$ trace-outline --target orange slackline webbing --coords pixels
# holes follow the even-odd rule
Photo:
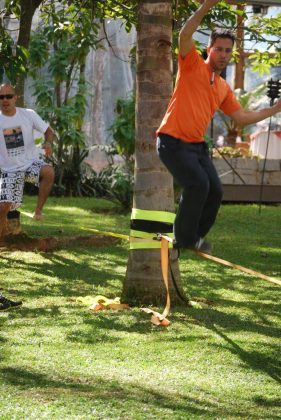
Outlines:
[[[151,322],[155,325],[160,326],[168,326],[171,322],[166,318],[169,313],[171,304],[168,280],[169,253],[169,242],[172,238],[161,236],[161,264],[162,274],[167,294],[166,303],[165,309],[162,314],[159,313],[148,308],[141,308],[141,310],[147,313],[152,314],[151,318]]]
[[[160,252],[161,258],[161,265],[163,280],[165,285],[167,297],[166,300],[166,305],[162,314],[159,313],[148,308],[141,308],[141,310],[152,315],[151,318],[151,323],[158,326],[168,326],[171,322],[166,318],[169,313],[171,305],[168,278],[169,256],[169,243],[173,242],[173,239],[167,235],[157,234],[157,236],[152,238],[155,240],[161,240],[161,248]],[[270,277],[258,272],[222,259],[199,251],[193,250],[196,254],[202,257],[223,265],[233,268],[237,269],[248,274],[278,285],[281,286],[281,281],[277,279]],[[96,233],[105,235],[110,236],[118,237],[121,239],[131,240],[132,238],[126,235],[113,233],[114,232],[100,231],[95,229],[80,227],[81,229],[86,230],[92,231]],[[28,213],[24,214],[30,217]]]
[[[266,275],[256,271],[228,261],[208,254],[198,251],[193,251],[198,255],[204,258],[211,260],[215,262],[241,271],[253,276],[257,277],[261,279],[281,286],[281,280]],[[95,229],[87,228],[80,226],[79,228],[85,231],[91,231],[100,234],[117,237],[117,238],[124,239],[129,241],[130,239],[129,235],[118,234],[111,232],[102,231]],[[167,242],[172,242],[171,238],[165,235],[159,235],[159,237],[165,238]],[[21,211],[21,215],[22,214],[26,216],[31,217],[33,216],[29,213]]]
[[[262,279],[267,281],[278,285],[281,286],[281,281],[273,277],[268,276],[256,271],[242,266],[237,264],[232,263],[228,261],[205,253],[200,251],[194,250],[193,251],[194,253],[202,257],[213,261],[220,264],[233,268],[237,269],[248,274]],[[172,241],[171,240],[168,236],[164,235],[159,235],[164,238],[168,241]]]
[[[161,266],[164,283],[166,288],[167,294],[166,306],[162,315],[164,318],[168,315],[170,308],[171,304],[170,299],[169,287],[168,280],[168,275],[169,255],[169,241],[163,237],[161,237]]]
[[[198,251],[193,251],[197,254],[205,258],[226,266],[237,269],[248,274],[259,278],[278,285],[281,286],[281,281],[273,277],[270,277],[254,270],[235,264],[223,259]]]

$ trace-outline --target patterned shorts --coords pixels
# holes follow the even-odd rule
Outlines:
[[[37,186],[39,185],[39,177],[41,168],[47,164],[42,160],[35,160],[32,164],[28,169],[24,171],[12,172],[0,172],[0,203],[7,202],[12,203],[11,211],[21,206],[22,202],[24,183],[27,182],[34,184]]]

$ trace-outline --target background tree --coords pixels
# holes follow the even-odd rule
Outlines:
[[[1,44],[0,49],[0,73],[5,67],[8,77],[14,82],[14,74],[17,74],[18,93],[20,97],[19,105],[23,105],[25,72],[28,72],[28,53],[33,18],[36,11],[42,4],[49,3],[45,0],[5,0],[4,7],[0,12],[2,19],[0,34]],[[280,65],[281,55],[280,37],[281,19],[281,13],[277,13],[273,18],[257,14],[245,26],[246,13],[235,9],[235,6],[231,6],[222,0],[206,17],[202,26],[199,30],[205,34],[207,29],[215,25],[232,27],[235,31],[239,23],[240,29],[244,34],[244,40],[265,42],[265,47],[263,52],[256,48],[251,51],[247,52],[251,64],[254,70],[261,73],[268,72],[271,66]],[[91,9],[96,17],[102,22],[104,18],[122,19],[128,31],[136,22],[138,0],[98,0],[94,1],[88,0],[70,2],[63,0],[57,3],[72,5],[79,11],[80,7]],[[198,2],[194,0],[179,0],[174,2],[174,15],[178,22],[176,26],[180,27],[190,13],[198,7]],[[4,27],[9,17],[18,18],[18,35],[16,41],[15,58],[12,54],[11,47],[13,43],[10,32]],[[235,16],[243,16],[244,20],[237,22]],[[275,54],[270,53],[270,49],[273,45],[275,49]],[[7,44],[7,35],[10,42]],[[13,56],[13,64],[11,58]]]
[[[19,47],[14,41],[10,33],[5,26],[7,18],[6,11],[5,9],[1,11],[0,28],[0,82],[3,82],[5,74],[10,81],[10,82],[15,85],[19,77],[25,75],[26,71],[26,64],[28,55],[28,51],[23,47]]]
[[[4,7],[0,12],[2,19],[0,29],[0,39],[1,43],[0,50],[0,77],[4,70],[12,83],[16,85],[19,106],[24,106],[24,94],[25,80],[28,73],[28,54],[30,41],[32,34],[32,24],[35,13],[42,4],[45,8],[45,11],[48,15],[48,11],[45,6],[55,5],[56,2],[45,0],[5,0]],[[105,2],[102,0],[87,0],[70,2],[66,0],[58,1],[56,5],[60,4],[65,7],[70,6],[79,14],[80,8],[91,10],[96,19],[101,21],[107,17],[115,19],[120,18],[124,20],[127,30],[130,30],[135,21],[134,7],[136,6],[136,0],[124,0],[121,4],[119,1],[109,0]],[[5,28],[2,22],[7,22],[10,18],[18,20],[18,28],[16,40],[12,38],[10,31]],[[12,59],[18,63],[9,63]]]
[[[16,55],[21,57],[21,71],[17,71],[16,78],[14,72],[10,73],[10,78],[13,83],[16,84],[16,90],[18,97],[18,106],[24,106],[24,84],[27,70],[26,68],[28,59],[28,55],[27,53],[29,46],[33,17],[37,8],[39,7],[43,0],[5,0],[5,10],[4,14],[6,18],[13,15],[18,19],[19,25],[18,31],[18,35],[17,39],[15,43]]]
[[[74,195],[79,195],[83,193],[81,185],[83,176],[82,165],[88,152],[82,127],[85,115],[86,99],[89,89],[85,76],[85,66],[87,57],[91,48],[97,48],[101,40],[97,39],[99,26],[103,24],[105,18],[110,17],[115,18],[119,17],[123,19],[128,31],[134,22],[133,13],[134,8],[114,1],[73,1],[63,0],[59,2],[34,0],[30,1],[22,0],[13,0],[5,3],[6,7],[1,14],[6,18],[18,18],[19,26],[17,41],[14,43],[7,29],[0,27],[2,45],[1,64],[0,71],[5,72],[11,82],[17,84],[17,92],[20,96],[18,105],[23,106],[23,96],[24,79],[27,74],[33,78],[37,109],[43,118],[51,122],[56,132],[55,152],[52,159],[56,170],[56,192],[61,194]],[[40,5],[39,26],[31,35],[31,27],[32,19],[36,10]],[[129,5],[133,6],[135,2],[131,1]]]

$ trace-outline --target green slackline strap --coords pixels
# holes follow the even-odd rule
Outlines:
[[[161,241],[156,240],[155,235],[160,232],[154,232],[154,233],[143,231],[131,229],[130,232],[130,249],[161,249]],[[173,224],[175,218],[175,214],[170,212],[163,211],[149,210],[145,210],[134,208],[133,207],[131,215],[131,220],[142,220],[154,222],[159,222]],[[166,235],[172,239],[175,236],[171,233]],[[171,243],[169,243],[169,247],[173,247]]]
[[[131,228],[130,233],[130,237],[138,238],[142,238],[153,239],[155,236],[155,234],[147,232],[136,230],[132,230]]]
[[[145,249],[160,249],[161,247],[161,243],[156,241],[146,242],[134,242],[130,241],[130,250]]]
[[[136,237],[132,235],[128,236],[128,235],[119,234],[111,232],[98,230],[99,229],[79,227],[81,228],[80,229],[97,233],[122,239],[129,240],[130,242],[130,249],[160,249],[161,247],[161,242],[152,238],[155,238],[155,234],[148,233],[146,234],[150,236],[144,237]],[[169,244],[169,247],[172,247],[172,244]],[[145,234],[145,232],[141,232],[141,234]]]
[[[168,212],[164,211],[149,210],[145,210],[133,208],[132,211],[131,215],[131,219],[142,220],[153,221],[169,223],[173,224],[174,222],[175,217],[175,213]]]
[[[148,238],[140,238],[130,237],[130,249],[160,249],[161,247],[161,241],[157,239],[152,240]],[[172,242],[169,242],[169,247],[172,248]],[[156,238],[155,236],[154,234],[154,238]]]

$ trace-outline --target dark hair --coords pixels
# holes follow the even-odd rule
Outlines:
[[[210,36],[209,43],[209,45],[207,46],[211,47],[213,46],[217,38],[224,38],[231,39],[231,40],[234,46],[234,44],[236,39],[235,36],[231,30],[227,29],[222,29],[218,28],[218,29],[213,30]]]

